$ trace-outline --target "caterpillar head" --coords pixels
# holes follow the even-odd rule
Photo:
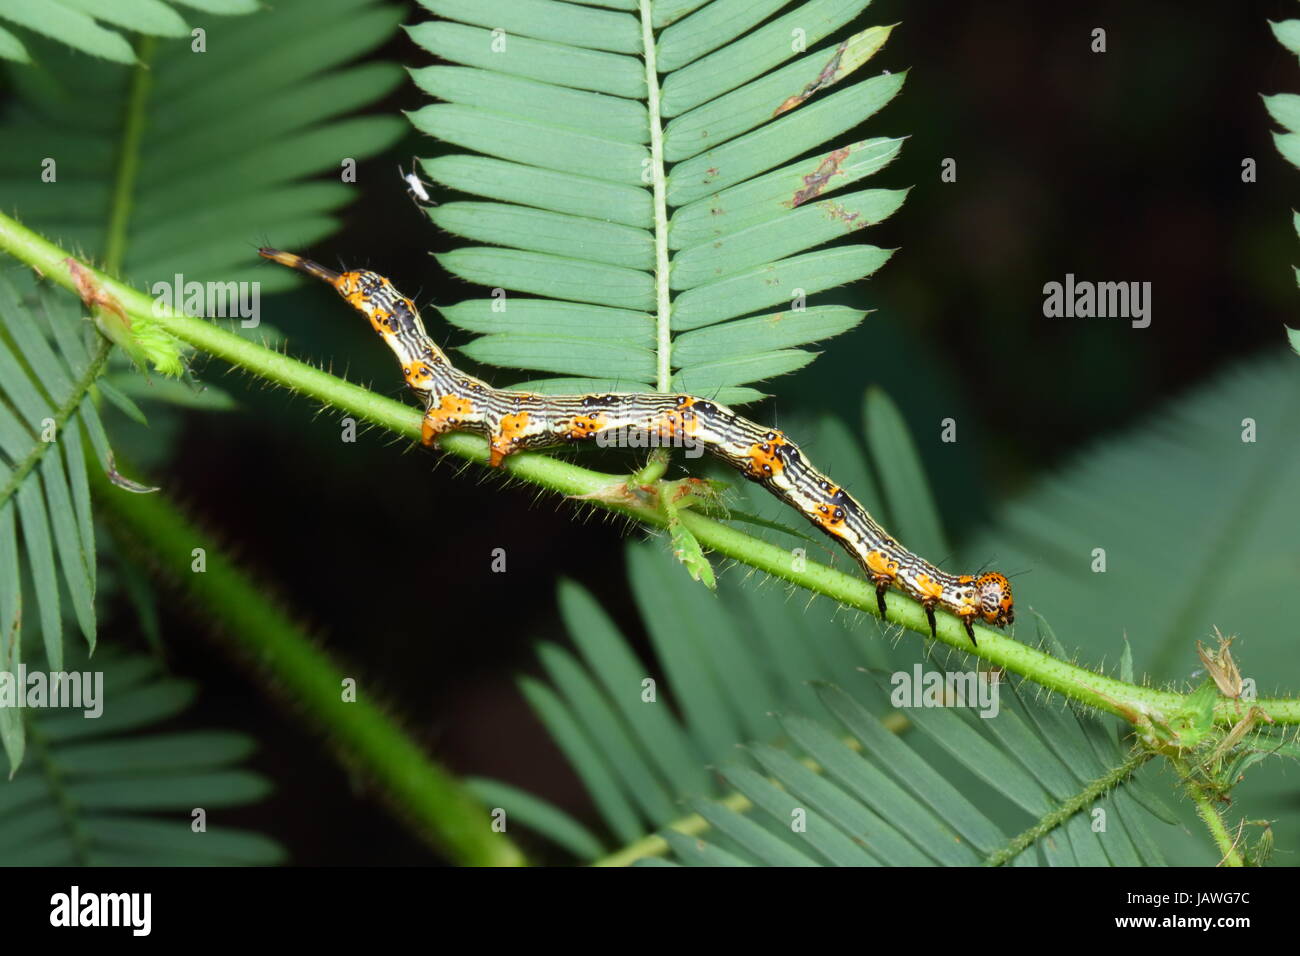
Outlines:
[[[1003,628],[1014,621],[1014,610],[1011,586],[1005,575],[997,572],[990,572],[979,575],[974,584],[978,595],[981,615],[985,622]]]

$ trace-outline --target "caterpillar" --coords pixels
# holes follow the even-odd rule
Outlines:
[[[722,404],[690,395],[666,393],[621,393],[556,396],[497,389],[457,369],[428,335],[416,306],[385,278],[368,270],[336,272],[291,253],[262,247],[259,255],[327,282],[355,309],[364,315],[399,360],[407,385],[422,397],[425,407],[420,439],[426,447],[446,432],[467,431],[483,434],[489,442],[489,466],[498,467],[514,452],[594,439],[611,430],[640,430],[643,434],[700,445],[795,509],[852,555],[874,585],[881,618],[885,619],[885,593],[893,586],[922,604],[933,636],[936,631],[935,609],[944,608],[961,620],[973,644],[977,644],[972,624],[976,618],[1001,628],[1014,622],[1013,598],[1008,577],[995,571],[963,576],[946,573],[902,546],[849,493],[814,468],[797,445],[780,431],[749,421]]]

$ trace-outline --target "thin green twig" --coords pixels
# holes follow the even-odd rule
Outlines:
[[[148,99],[152,83],[150,64],[156,44],[155,37],[141,36],[137,45],[137,61],[131,72],[130,88],[125,109],[123,132],[119,145],[104,245],[104,261],[107,272],[119,272],[124,261],[129,233],[129,228],[146,122]]]
[[[651,153],[650,167],[655,227],[656,346],[657,364],[656,387],[659,392],[669,391],[672,386],[672,362],[670,263],[668,242],[667,189],[658,72],[651,0],[640,0],[639,13],[641,21]]]
[[[1198,814],[1206,826],[1221,856],[1220,866],[1240,867],[1245,866],[1245,861],[1237,848],[1237,843],[1219,811],[1216,796],[1213,791],[1205,787],[1198,782],[1187,758],[1171,756],[1170,761],[1181,780],[1185,790],[1195,806]]]
[[[99,338],[89,363],[83,373],[74,384],[72,390],[53,416],[55,434],[60,433],[68,421],[76,412],[86,394],[95,383],[106,363],[113,344],[106,339]],[[30,452],[14,467],[9,479],[0,490],[0,509],[21,485],[30,471],[36,466],[50,449],[58,447],[55,442],[36,441]]]
[[[1155,755],[1152,751],[1139,749],[1132,752],[1125,761],[1103,774],[1079,792],[1042,817],[1039,821],[1009,841],[1007,845],[990,855],[985,861],[985,866],[1000,866],[1009,862],[1030,846],[1042,839],[1053,830],[1069,821],[1076,814],[1084,810],[1112,789],[1124,781]]]

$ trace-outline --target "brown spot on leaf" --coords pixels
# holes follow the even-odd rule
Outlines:
[[[850,213],[843,204],[836,202],[828,202],[824,208],[828,218],[841,220],[851,231],[863,227],[868,224],[865,220],[859,221],[861,217],[861,212]]]
[[[821,89],[831,85],[838,81],[841,61],[849,42],[846,38],[837,48],[832,57],[823,68],[816,79],[805,86],[801,92],[789,97],[778,106],[772,115],[777,116],[801,104]]]
[[[849,155],[849,149],[845,147],[831,152],[822,159],[813,173],[803,177],[804,188],[796,192],[791,201],[791,206],[796,207],[818,196],[825,188],[830,179],[840,171],[840,166]]]

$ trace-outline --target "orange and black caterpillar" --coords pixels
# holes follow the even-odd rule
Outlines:
[[[400,362],[407,384],[422,395],[425,407],[421,439],[426,446],[447,431],[472,431],[488,437],[491,467],[517,451],[593,439],[612,430],[638,430],[643,434],[701,446],[789,504],[844,547],[860,563],[875,586],[881,617],[885,614],[884,592],[894,586],[922,604],[934,634],[936,606],[959,617],[974,643],[973,621],[978,617],[1001,628],[1015,620],[1009,579],[997,572],[959,576],[946,573],[898,544],[854,498],[811,465],[798,447],[779,431],[751,422],[717,402],[682,394],[632,393],[555,396],[497,389],[457,369],[428,335],[416,307],[385,278],[365,269],[336,273],[297,255],[263,248],[260,255],[329,282],[349,304],[366,316]]]

